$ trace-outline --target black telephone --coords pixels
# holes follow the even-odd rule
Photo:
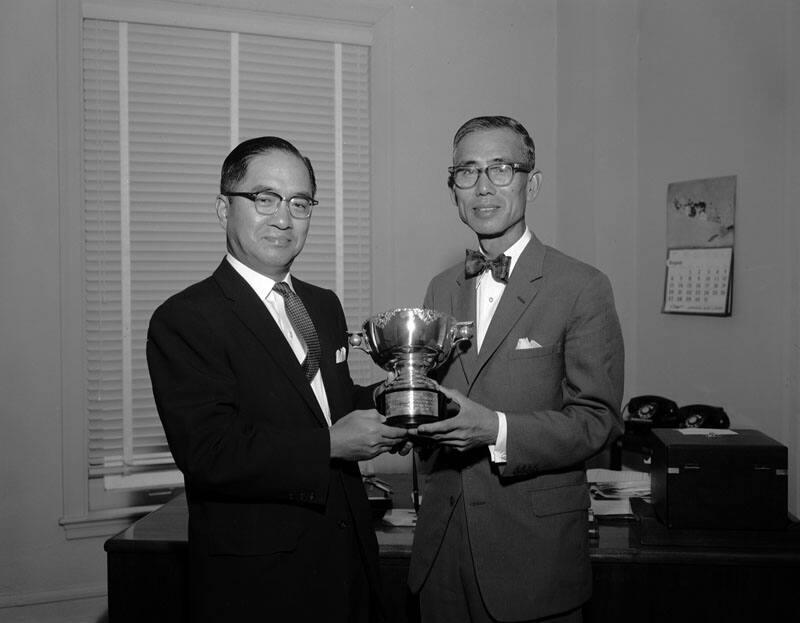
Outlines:
[[[631,398],[623,410],[627,410],[626,428],[630,427],[633,431],[662,427],[670,428],[678,426],[677,412],[678,408],[677,404],[670,399],[654,395],[644,395]]]
[[[722,429],[729,428],[730,422],[728,415],[723,408],[702,404],[686,405],[678,409],[679,428],[717,428]]]
[[[730,420],[723,408],[704,404],[697,404],[687,405],[679,408],[675,402],[667,398],[654,395],[644,395],[631,398],[623,410],[629,415],[625,419],[626,432],[645,432],[652,428],[729,428]]]

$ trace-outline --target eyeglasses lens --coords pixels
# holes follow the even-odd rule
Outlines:
[[[497,186],[505,186],[510,184],[514,175],[514,169],[510,164],[503,163],[491,165],[483,169],[475,167],[470,167],[460,168],[455,170],[453,179],[456,186],[463,189],[471,188],[477,183],[480,173],[484,171],[490,182]]]
[[[284,199],[277,194],[269,193],[261,193],[255,197],[255,205],[258,212],[267,215],[271,215],[275,213]],[[287,200],[289,210],[291,215],[297,218],[306,218],[311,213],[311,201],[302,197],[293,197]]]

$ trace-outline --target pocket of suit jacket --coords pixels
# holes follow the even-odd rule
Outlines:
[[[300,538],[305,531],[306,523],[295,516],[295,509],[284,507],[276,509],[272,505],[207,503],[205,507],[208,520],[209,536],[208,546],[210,555],[256,556],[296,550]],[[282,508],[288,508],[285,513]]]
[[[590,507],[590,498],[588,487],[582,483],[545,489],[539,489],[532,491],[532,503],[534,514],[539,517],[543,517],[563,513],[586,510]]]
[[[561,342],[556,342],[558,343],[532,348],[517,348],[512,351],[508,355],[510,359],[530,359],[550,356],[562,352],[562,346]]]

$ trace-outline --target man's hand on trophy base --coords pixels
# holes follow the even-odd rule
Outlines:
[[[407,439],[399,443],[388,451],[393,454],[397,454],[401,456],[405,456],[411,451],[414,446],[414,442]]]
[[[459,451],[466,451],[477,447],[490,445],[496,443],[499,423],[497,413],[473,401],[457,391],[439,386],[439,390],[449,399],[458,404],[459,408],[458,414],[452,417],[431,423],[422,424],[415,430],[408,431],[411,435],[415,435],[433,440],[440,445],[451,447]]]
[[[403,446],[407,436],[407,431],[401,428],[388,426],[383,423],[384,417],[374,410],[358,410],[352,412],[333,423],[330,429],[330,457],[356,461],[367,460],[387,451]]]

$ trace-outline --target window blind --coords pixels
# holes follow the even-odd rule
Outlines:
[[[84,352],[89,476],[132,474],[173,465],[152,396],[145,355],[147,325],[154,309],[170,295],[211,274],[225,253],[225,240],[214,210],[221,163],[233,144],[254,136],[277,135],[293,142],[314,163],[320,203],[315,209],[306,246],[291,270],[297,277],[338,291],[350,327],[356,330],[371,313],[369,182],[369,52],[367,46],[87,18],[83,27]],[[357,383],[375,378],[375,366],[365,355],[351,351],[351,369]]]

